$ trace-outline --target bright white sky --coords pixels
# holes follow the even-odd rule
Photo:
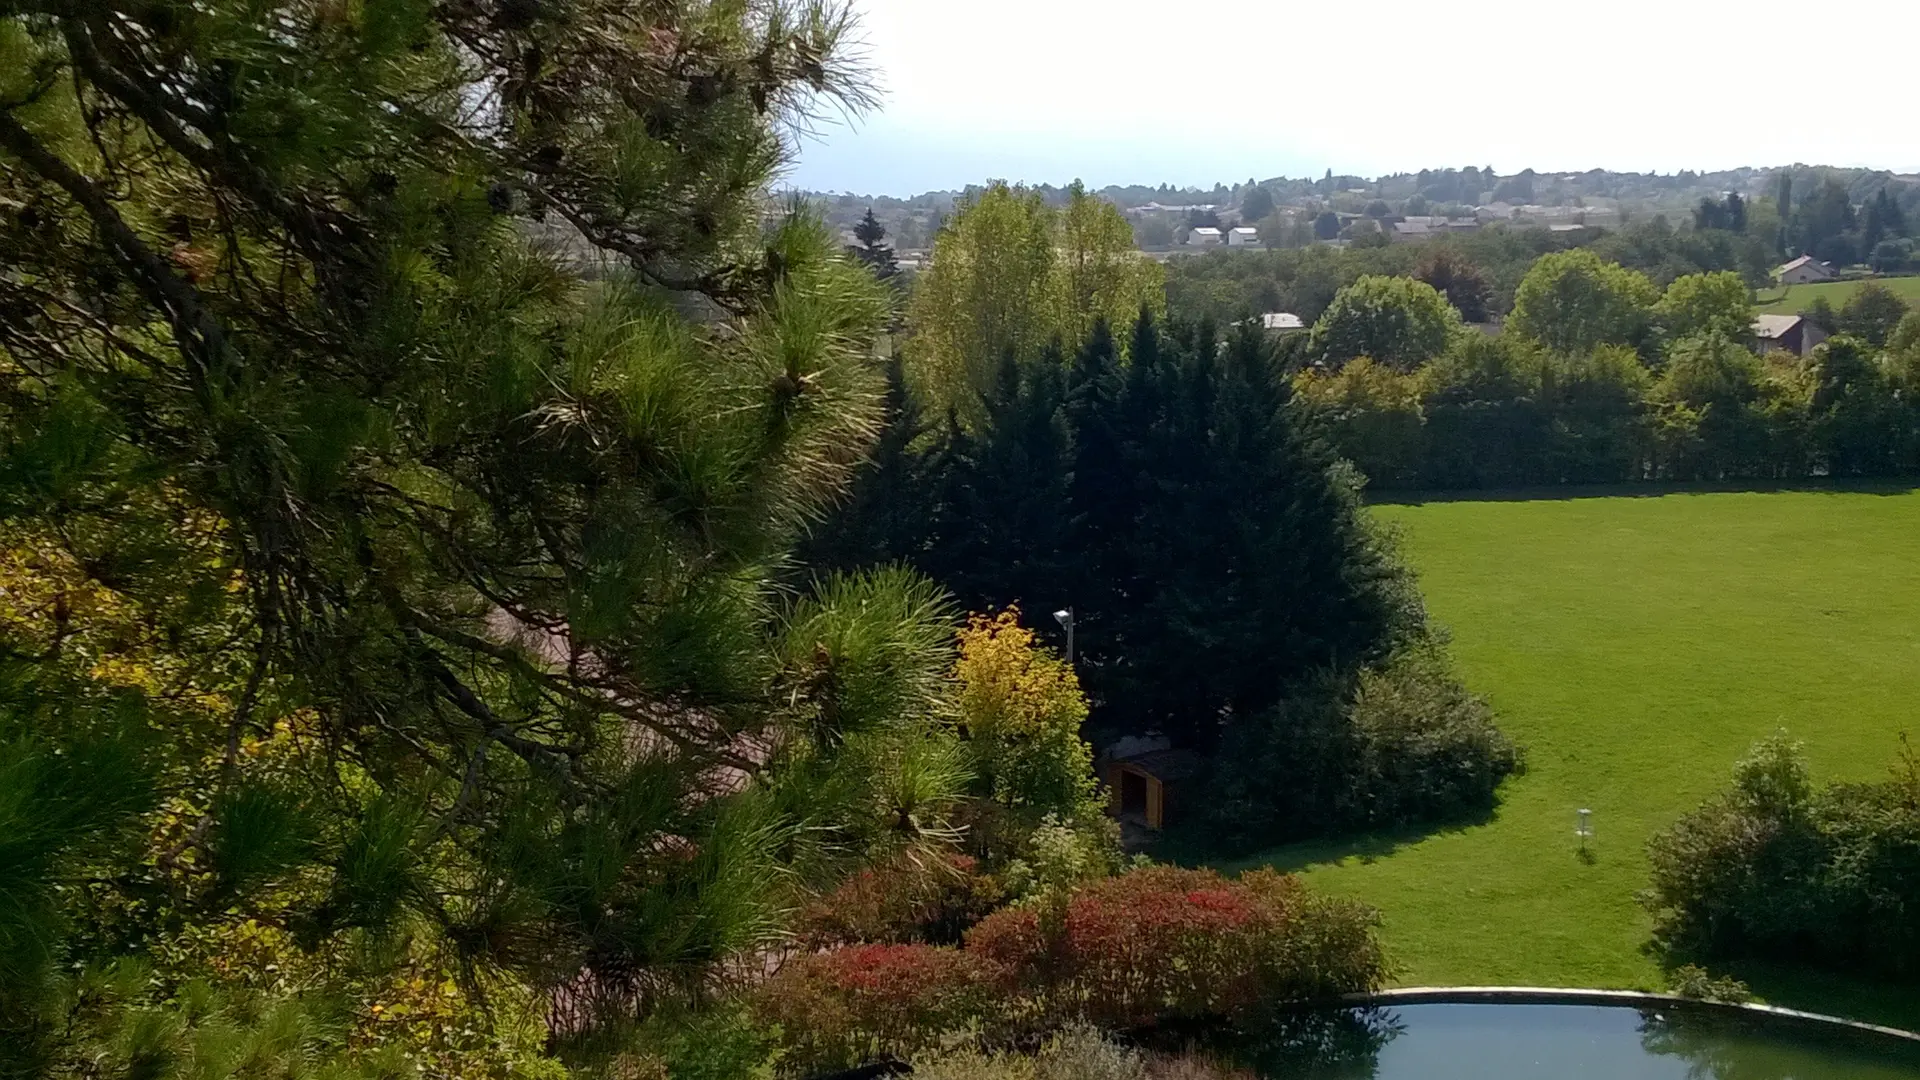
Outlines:
[[[1608,0],[1578,8],[1551,0],[1479,0],[1457,4],[1388,0],[1359,4],[1254,0],[854,0],[887,97],[882,111],[805,144],[790,182],[815,189],[903,195],[994,178],[1054,182],[1196,184],[1334,171],[1366,175],[1439,166],[1492,165],[1500,171],[1609,169],[1671,171],[1799,162],[1916,170],[1920,161],[1920,0]]]

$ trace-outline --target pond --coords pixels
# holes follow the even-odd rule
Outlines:
[[[1738,1014],[1706,1009],[1559,1004],[1443,1004],[1422,1003],[1297,1015],[1219,1049],[1266,1080],[1697,1080],[1920,1080],[1920,1043],[1839,1026],[1757,1014]]]

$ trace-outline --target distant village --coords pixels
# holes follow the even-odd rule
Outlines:
[[[1830,179],[1863,192],[1898,178],[1900,190],[1920,195],[1920,179],[1882,171],[1796,166],[1663,175],[1592,170],[1580,173],[1540,173],[1530,170],[1502,176],[1490,168],[1423,170],[1369,179],[1352,175],[1254,180],[1205,188],[1113,184],[1095,193],[1119,206],[1134,228],[1136,246],[1151,258],[1166,259],[1218,249],[1415,244],[1440,236],[1470,234],[1493,227],[1536,228],[1569,234],[1591,229],[1617,230],[1664,216],[1679,225],[1701,201],[1736,193],[1747,199],[1767,195],[1782,173],[1795,176],[1802,192]],[[903,270],[923,267],[939,227],[970,189],[905,196],[803,192],[852,243],[851,228],[870,208],[885,227]],[[1783,267],[1782,285],[1822,280],[1819,268]],[[1033,187],[1051,201],[1064,200],[1067,189],[1044,184]]]

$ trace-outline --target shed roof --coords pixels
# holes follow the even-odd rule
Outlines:
[[[1159,749],[1117,759],[1117,763],[1135,767],[1164,782],[1187,778],[1200,772],[1204,760],[1196,751],[1181,749]]]
[[[1756,337],[1765,340],[1777,340],[1789,333],[1802,322],[1802,317],[1797,315],[1762,314],[1755,317],[1752,326],[1752,330]]]

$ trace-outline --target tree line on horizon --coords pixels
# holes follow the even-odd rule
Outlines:
[[[1521,282],[1512,315],[1498,337],[1462,326],[1438,291],[1413,278],[1364,278],[1342,290],[1308,339],[1295,379],[1295,404],[1378,490],[1443,490],[1583,483],[1871,478],[1920,474],[1920,317],[1889,289],[1869,282],[1837,310],[1821,307],[1808,321],[1834,336],[1808,353],[1755,354],[1749,290],[1729,271],[1683,276],[1661,290],[1643,275],[1579,249],[1542,257]]]

